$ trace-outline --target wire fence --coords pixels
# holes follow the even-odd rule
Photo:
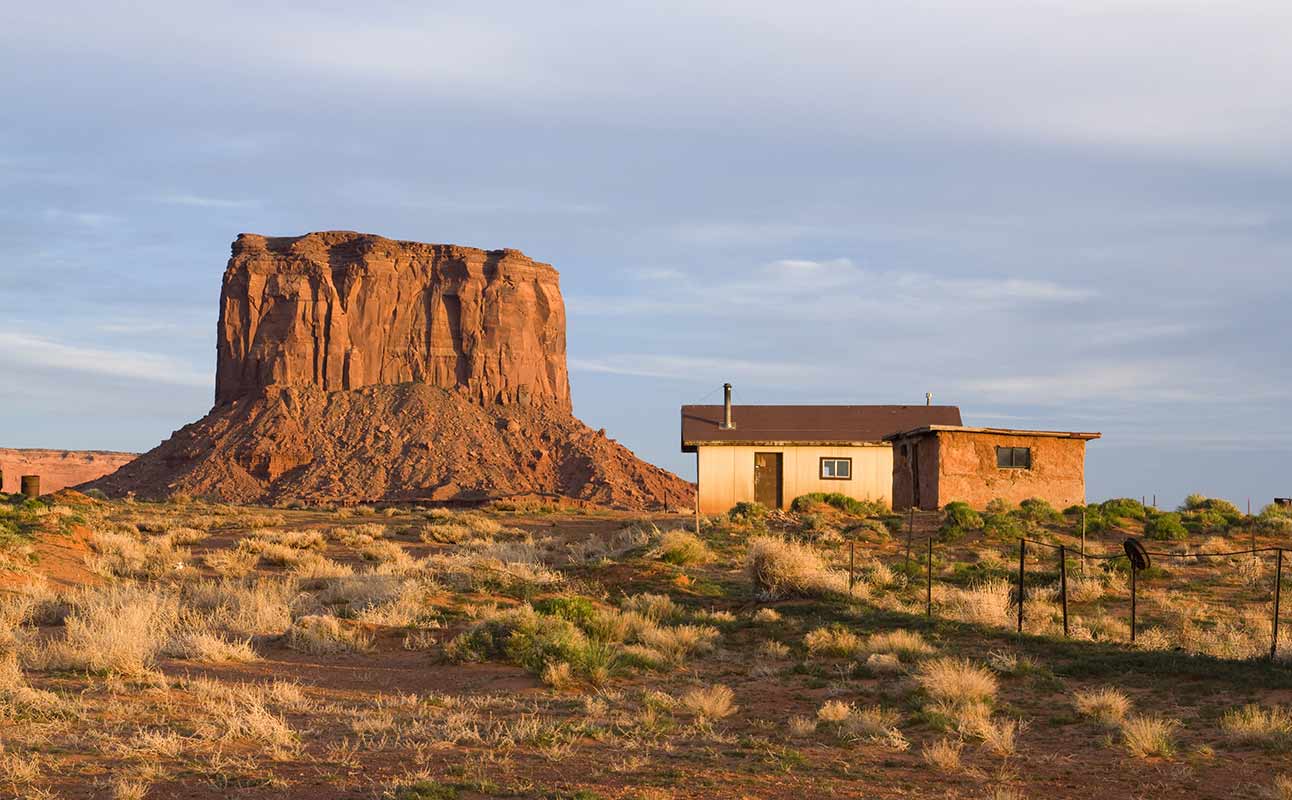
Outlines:
[[[1136,644],[1140,634],[1141,575],[1153,569],[1153,561],[1199,565],[1225,559],[1252,558],[1250,566],[1230,561],[1228,566],[1244,573],[1247,589],[1263,592],[1268,585],[1268,599],[1256,598],[1263,604],[1267,602],[1273,607],[1259,611],[1263,618],[1245,631],[1242,644],[1225,652],[1245,651],[1244,655],[1228,657],[1255,657],[1254,637],[1268,637],[1268,648],[1263,651],[1270,660],[1278,659],[1285,548],[1274,546],[1207,552],[1169,552],[1147,549],[1139,539],[1127,536],[1119,553],[1095,553],[1086,551],[1084,539],[1080,548],[1024,537],[1017,540],[1017,568],[1010,568],[1008,607],[1012,625],[1021,635],[1031,620],[1031,611],[1047,614],[1053,605],[1057,630],[1060,614],[1062,634],[1066,639],[1074,635],[1070,603],[1070,571],[1080,569],[1079,580],[1089,581],[1088,564],[1105,564],[1104,575],[1128,573],[1128,608],[1126,612],[1129,643]],[[914,538],[908,532],[903,572],[911,583],[923,577],[924,613],[930,618],[934,617],[935,589],[945,589],[944,582],[935,575],[935,548],[953,549],[933,536]],[[849,539],[848,586],[850,596],[861,582],[858,573],[857,542]],[[1274,576],[1270,584],[1263,583],[1266,566],[1256,560],[1272,555]],[[992,621],[1000,621],[1000,605],[995,607]],[[1171,609],[1172,614],[1187,615],[1188,608]],[[1232,598],[1224,608],[1238,614]],[[1037,594],[1052,595],[1054,600],[1036,600]],[[1056,583],[1047,586],[1037,585],[1052,578]],[[1230,629],[1231,638],[1238,638],[1239,630]],[[1198,621],[1183,617],[1185,626]],[[1192,580],[1189,588],[1198,589]]]

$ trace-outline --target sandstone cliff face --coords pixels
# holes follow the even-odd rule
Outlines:
[[[326,391],[351,390],[373,385],[415,382],[456,390],[480,403],[539,404],[570,410],[570,399],[565,357],[565,317],[557,271],[514,250],[487,251],[451,245],[421,244],[350,232],[321,232],[287,239],[244,234],[237,238],[223,281],[217,344],[216,406],[290,387],[317,387]]]
[[[136,454],[104,451],[75,451],[44,449],[14,449],[0,448],[0,470],[3,474],[0,491],[15,493],[20,491],[21,475],[40,475],[42,493],[51,493],[67,487],[94,480],[111,473],[136,458]]]

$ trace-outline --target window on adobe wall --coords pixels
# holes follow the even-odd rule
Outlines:
[[[820,477],[824,480],[851,480],[851,458],[820,458]]]
[[[996,451],[998,468],[1007,469],[1031,469],[1032,465],[1031,449],[1024,447],[997,447]]]

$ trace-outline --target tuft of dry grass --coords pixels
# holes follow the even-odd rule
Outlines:
[[[1092,718],[1109,727],[1119,727],[1132,707],[1128,697],[1121,690],[1111,687],[1103,687],[1096,689],[1076,691],[1072,699],[1079,714]]]
[[[869,636],[865,642],[864,651],[870,654],[891,654],[906,662],[935,653],[936,649],[924,640],[919,633],[901,629],[891,631],[876,633]]]
[[[942,593],[941,603],[945,608],[947,615],[960,621],[996,627],[1007,626],[1013,617],[1011,598],[1011,583],[1002,579],[981,582],[964,589],[953,587],[946,587]]]
[[[702,564],[709,563],[714,559],[714,555],[703,541],[693,533],[681,529],[669,531],[663,534],[659,544],[660,560],[679,565]]]
[[[141,675],[150,671],[156,656],[162,649],[177,618],[177,606],[174,597],[133,587],[110,587],[104,590],[86,592],[74,599],[72,609],[65,621],[64,638],[28,648],[23,659],[34,669],[121,673],[128,675]]]
[[[808,633],[804,638],[804,644],[809,654],[813,656],[837,658],[849,658],[854,656],[861,647],[861,638],[841,626],[835,626],[818,628]]]
[[[995,675],[987,669],[973,664],[966,659],[942,657],[923,662],[915,674],[915,680],[932,699],[958,706],[975,703],[986,703],[993,700],[999,687]]]
[[[805,737],[810,736],[816,732],[817,724],[817,720],[802,716],[795,716],[790,719],[788,725],[792,735],[798,737]]]
[[[823,558],[810,546],[781,538],[766,536],[758,536],[749,540],[746,561],[747,569],[754,587],[764,595],[779,597],[798,596],[811,597],[847,593],[847,576],[845,572],[829,568]]]
[[[781,614],[774,609],[764,607],[755,612],[752,617],[753,621],[757,623],[775,623],[781,619]]]
[[[831,700],[826,702],[817,712],[816,717],[819,722],[835,724],[841,724],[847,721],[852,713],[852,709],[850,705],[841,701],[835,700]]]
[[[1272,784],[1262,789],[1260,796],[1266,800],[1292,800],[1292,775],[1286,774],[1281,774],[1276,776]]]
[[[961,766],[961,754],[964,743],[946,738],[942,738],[932,743],[925,745],[921,752],[921,756],[926,763],[938,770],[945,773],[953,773],[959,770]]]
[[[372,648],[372,637],[360,628],[328,615],[308,615],[296,620],[288,630],[286,636],[286,646],[299,651],[319,655],[353,652],[366,652]]]
[[[1292,712],[1281,706],[1264,707],[1257,704],[1248,704],[1238,708],[1227,711],[1222,717],[1220,726],[1229,739],[1242,744],[1284,748],[1292,743]]]
[[[149,786],[146,782],[134,780],[123,777],[116,777],[111,786],[113,800],[143,800],[147,795]]]
[[[683,694],[679,701],[682,707],[703,720],[715,720],[725,718],[733,714],[738,710],[738,706],[734,705],[734,693],[730,688],[722,685],[694,688]]]
[[[1141,758],[1153,756],[1168,758],[1174,754],[1176,745],[1174,736],[1176,729],[1181,725],[1178,721],[1150,715],[1129,715],[1122,721],[1121,730],[1124,745],[1131,755]]]

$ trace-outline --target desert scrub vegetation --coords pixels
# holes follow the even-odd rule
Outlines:
[[[817,492],[798,496],[791,503],[791,511],[802,513],[810,512],[817,506],[825,505],[854,516],[863,517],[886,515],[889,511],[888,506],[881,501],[858,500],[841,493],[831,493]]]
[[[682,530],[672,530],[663,534],[659,542],[660,559],[669,563],[678,565],[703,564],[711,562],[714,558],[713,554],[705,543],[695,534]]]
[[[1265,707],[1252,702],[1239,708],[1229,710],[1222,716],[1220,726],[1229,741],[1243,745],[1253,745],[1283,751],[1292,749],[1292,712],[1281,706]]]
[[[946,504],[944,508],[944,521],[939,531],[939,538],[945,542],[955,542],[962,539],[971,532],[981,530],[984,524],[983,517],[966,503],[959,501],[953,501]]]
[[[1080,690],[1073,695],[1073,701],[1076,711],[1083,716],[1092,719],[1105,726],[1113,728],[1119,727],[1125,719],[1131,708],[1131,701],[1122,691],[1113,687],[1102,687],[1094,689]]]
[[[1167,758],[1175,754],[1176,746],[1175,734],[1180,725],[1179,721],[1153,715],[1129,715],[1122,721],[1120,729],[1124,746],[1131,755],[1141,758],[1153,756]]]
[[[846,572],[829,567],[824,559],[811,546],[783,538],[770,536],[758,536],[749,540],[746,560],[747,570],[756,590],[766,597],[817,597],[847,593],[848,579]]]

